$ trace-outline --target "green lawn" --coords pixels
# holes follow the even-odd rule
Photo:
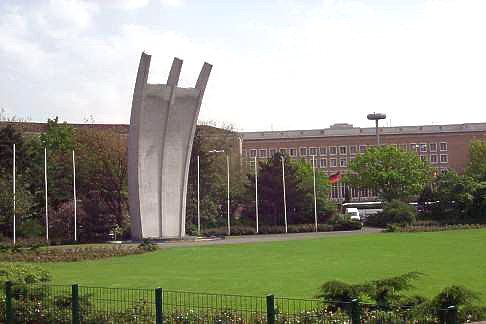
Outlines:
[[[321,239],[247,244],[165,249],[146,254],[75,263],[54,263],[42,265],[53,274],[54,282],[64,284],[77,283],[87,285],[110,287],[139,287],[152,288],[160,286],[166,289],[251,295],[263,295],[271,292],[277,295],[292,297],[311,297],[317,292],[317,288],[325,281],[335,279],[352,282],[383,278],[411,271],[423,272],[425,276],[416,283],[417,289],[413,292],[431,297],[446,285],[460,284],[481,293],[481,303],[486,305],[486,230],[459,230],[455,231],[428,233],[374,234],[359,236],[327,237]]]

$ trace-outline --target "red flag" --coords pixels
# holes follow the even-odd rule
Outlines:
[[[335,184],[341,180],[341,175],[339,171],[338,172],[334,174],[329,177],[329,180],[331,184]]]

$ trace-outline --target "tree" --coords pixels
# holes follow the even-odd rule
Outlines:
[[[475,194],[478,188],[478,183],[472,177],[465,175],[459,175],[452,170],[438,176],[434,181],[431,187],[425,190],[419,198],[419,202],[425,207],[425,216],[438,221],[447,222],[466,222],[472,211],[475,203],[481,205],[480,194],[475,198]]]
[[[127,211],[128,203],[127,174],[127,149],[126,138],[122,138],[118,133],[107,130],[95,130],[91,128],[76,129],[74,140],[76,151],[76,172],[77,190],[81,208],[83,208],[86,216],[80,224],[83,229],[80,233],[80,237],[84,234],[84,240],[106,238],[109,233],[118,227],[123,228],[127,227],[128,215]]]
[[[486,181],[486,141],[482,140],[473,140],[469,147],[469,152],[470,162],[466,170],[466,174],[474,178],[479,181]]]
[[[284,211],[283,192],[282,169],[282,159],[285,159],[285,180],[287,211],[287,218],[288,224],[310,223],[314,223],[314,207],[313,178],[312,167],[303,160],[292,160],[280,153],[275,153],[273,157],[266,161],[259,161],[258,178],[258,204],[259,208],[260,222],[264,224],[275,225],[280,225],[284,224]],[[332,204],[327,200],[329,189],[327,178],[320,173],[316,171],[316,193],[318,217],[323,218],[332,210]],[[247,188],[247,200],[251,207],[254,207],[255,183],[255,179],[253,174],[249,174]],[[251,208],[248,213],[253,219],[255,211]]]
[[[225,125],[221,128],[214,127],[214,123],[205,123],[207,124],[197,126],[194,137],[189,170],[186,206],[186,228],[188,232],[197,225],[197,160],[199,155],[200,171],[200,213],[202,226],[207,227],[211,227],[220,226],[226,224],[227,176],[226,155],[229,154],[230,160],[230,179],[231,215],[237,209],[243,193],[243,183],[240,171],[240,164],[239,155],[232,153],[239,148],[239,141],[238,134],[234,131],[234,127],[230,125]],[[211,152],[215,150],[220,151],[225,151],[219,153]]]
[[[352,186],[356,187],[377,188],[380,195],[383,200],[388,201],[395,199],[405,201],[420,193],[431,177],[431,167],[425,162],[421,160],[415,152],[405,151],[399,150],[391,146],[384,146],[368,149],[364,154],[356,156],[355,160],[350,162],[349,169],[350,173],[345,177],[345,181]]]

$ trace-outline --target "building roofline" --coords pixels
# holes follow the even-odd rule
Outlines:
[[[345,127],[341,128],[328,128],[322,129],[300,130],[272,131],[250,132],[240,132],[241,137],[245,140],[271,139],[294,138],[307,138],[330,137],[357,136],[371,136],[376,135],[376,128],[374,127],[363,128],[357,127]],[[446,133],[471,132],[486,131],[486,123],[464,123],[462,124],[430,125],[410,126],[380,127],[380,134],[386,135],[415,134]]]

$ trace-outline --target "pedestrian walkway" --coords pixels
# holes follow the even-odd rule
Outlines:
[[[237,244],[248,243],[271,242],[279,241],[315,239],[319,238],[340,236],[365,235],[382,232],[382,229],[377,228],[365,227],[362,230],[348,231],[318,232],[302,233],[274,234],[246,235],[242,236],[230,236],[223,239],[217,239],[209,240],[205,239],[189,241],[174,241],[158,243],[159,247],[163,248],[178,247],[208,246],[211,245]]]

